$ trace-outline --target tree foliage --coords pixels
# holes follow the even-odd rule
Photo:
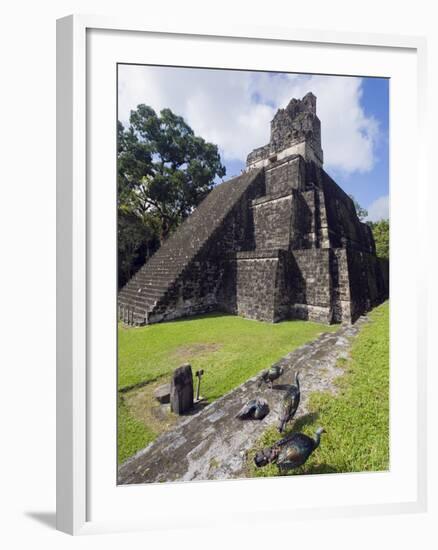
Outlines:
[[[376,253],[378,257],[382,258],[389,259],[389,220],[381,220],[377,222],[367,222],[370,227],[371,227],[373,234],[376,246]]]
[[[376,255],[381,258],[389,259],[389,219],[381,220],[376,222],[366,221],[367,225],[371,228],[376,246]],[[359,220],[363,222],[368,216],[368,211],[360,205],[353,195],[349,195],[354,204]]]
[[[118,167],[118,196],[119,282],[120,287],[144,261],[193,210],[212,188],[216,177],[224,177],[226,168],[222,165],[217,146],[207,142],[201,137],[197,136],[183,118],[174,114],[170,109],[163,109],[159,115],[149,106],[141,104],[130,114],[130,124],[127,129],[118,121]]]
[[[159,243],[157,226],[153,217],[145,218],[141,218],[130,212],[126,212],[119,209],[118,218],[118,273],[119,287],[122,287],[137,270],[142,266],[146,259],[152,255],[159,247]]]

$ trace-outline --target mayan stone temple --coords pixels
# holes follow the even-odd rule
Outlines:
[[[143,325],[213,311],[227,312],[252,319],[275,322],[285,319],[307,319],[325,323],[350,323],[388,297],[388,264],[376,257],[374,240],[370,228],[359,221],[352,200],[323,169],[323,152],[321,146],[321,124],[316,112],[316,97],[309,92],[302,100],[292,99],[285,109],[279,109],[271,123],[271,136],[268,144],[248,154],[246,171],[241,175],[215,187],[192,214],[137,273],[120,292],[118,302],[120,319],[128,324]]]

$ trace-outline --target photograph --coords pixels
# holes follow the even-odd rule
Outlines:
[[[430,550],[438,522],[438,440],[435,436],[437,410],[438,266],[434,223],[438,202],[435,162],[438,121],[438,47],[436,10],[423,0],[413,6],[391,0],[360,8],[351,2],[222,2],[204,7],[196,0],[34,2],[19,0],[3,8],[3,203],[3,374],[3,518],[0,547],[10,550],[93,550],[102,543],[109,550],[126,545],[153,550],[256,550],[290,546],[305,550],[379,550],[385,548]]]
[[[117,67],[117,432],[117,485],[390,471],[389,266],[390,197],[389,182],[389,78],[358,75],[313,74],[119,63]]]

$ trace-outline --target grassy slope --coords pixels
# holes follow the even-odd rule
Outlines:
[[[295,348],[313,339],[322,332],[337,330],[337,328],[304,321],[287,321],[276,324],[252,321],[229,315],[208,315],[200,317],[137,328],[124,328],[119,326],[118,356],[119,362],[118,383],[119,389],[129,386],[153,381],[163,377],[163,382],[169,378],[172,371],[184,361],[190,362],[194,371],[203,367],[205,373],[202,383],[202,395],[209,401],[215,400],[274,362]],[[119,407],[119,460],[124,460],[138,450],[142,448],[156,437],[153,427],[144,425],[131,417],[126,406],[123,402]]]
[[[375,471],[387,470],[389,466],[389,304],[385,303],[374,310],[370,315],[371,323],[365,326],[352,346],[351,357],[346,366],[346,373],[337,380],[339,392],[336,397],[321,393],[311,395],[310,404],[311,413],[297,420],[292,430],[312,435],[318,426],[323,426],[328,433],[322,435],[321,444],[304,466],[287,474]],[[250,455],[249,475],[258,476],[280,475],[277,466],[273,465],[258,469],[252,463],[255,450]],[[264,435],[257,446],[257,450],[270,445],[279,439],[279,433],[274,429],[270,429]]]

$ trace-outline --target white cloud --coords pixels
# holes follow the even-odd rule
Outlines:
[[[368,214],[367,221],[378,221],[384,219],[389,219],[389,197],[387,194],[386,196],[382,196],[375,200],[371,204],[368,208]]]
[[[146,103],[158,111],[166,106],[185,118],[197,134],[218,145],[224,160],[240,160],[244,162],[248,153],[256,147],[266,144],[269,140],[270,122],[278,108],[285,107],[292,97],[301,97],[311,90],[317,97],[317,110],[322,126],[322,140],[326,167],[346,173],[367,172],[373,168],[375,160],[375,147],[378,134],[378,124],[375,119],[366,116],[361,106],[361,78],[350,77],[311,76],[198,69],[187,69],[122,65],[119,68],[119,119],[126,124],[129,118],[129,112],[140,103]]]

